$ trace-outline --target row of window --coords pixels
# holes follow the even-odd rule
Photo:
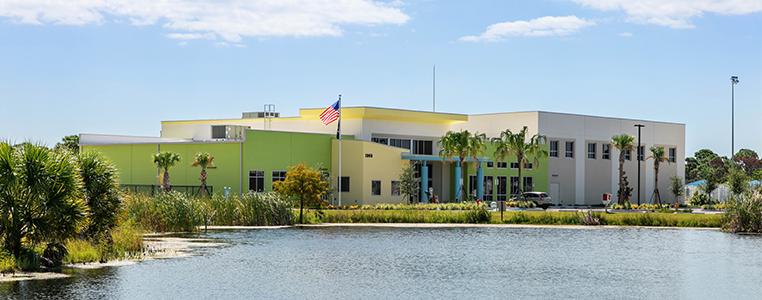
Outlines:
[[[249,190],[257,192],[264,192],[264,171],[258,170],[249,171]],[[286,171],[272,171],[271,177],[273,184],[278,181],[285,180],[286,176]]]
[[[508,167],[508,163],[503,161],[498,161],[496,165],[496,168],[501,169],[507,169]],[[520,163],[516,162],[511,162],[510,164],[510,168],[513,169],[518,169]],[[487,168],[491,168],[495,167],[495,162],[491,161],[486,161],[486,166]],[[523,168],[526,169],[532,169],[533,167],[533,163],[525,163]]]
[[[413,154],[424,155],[433,155],[433,141],[429,140],[417,140],[409,139],[391,138],[373,137],[370,141],[377,143],[405,149],[411,150]]]
[[[587,159],[598,159],[598,143],[591,142],[587,144]],[[575,158],[574,149],[574,141],[565,141],[564,157],[569,158]],[[549,153],[550,157],[559,157],[559,141],[555,140],[550,140],[550,149]],[[601,149],[601,159],[611,159],[611,144],[601,144],[600,151]],[[673,147],[668,149],[668,158],[670,162],[676,162],[677,157],[677,149]],[[645,146],[637,147],[637,159],[642,161],[645,160]],[[625,160],[631,160],[631,151],[625,151]]]
[[[484,200],[487,201],[493,200],[496,195],[497,200],[507,200],[508,195],[506,192],[510,186],[510,195],[517,195],[519,192],[519,177],[515,176],[508,177],[506,176],[484,176]],[[471,195],[476,197],[477,176],[470,175],[469,178],[469,184]],[[523,186],[526,191],[531,191],[534,189],[533,182],[533,177],[523,177]],[[510,185],[508,185],[508,181],[510,178]],[[494,188],[496,184],[498,188]]]

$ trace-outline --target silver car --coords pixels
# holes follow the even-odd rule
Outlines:
[[[543,192],[523,192],[521,199],[515,199],[518,201],[530,201],[534,203],[537,207],[541,207],[542,209],[546,209],[552,205],[552,199],[547,193]]]

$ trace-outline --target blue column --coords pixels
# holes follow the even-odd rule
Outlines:
[[[481,161],[479,161],[477,167],[477,184],[476,182],[477,186],[476,188],[477,192],[477,199],[480,200],[484,200],[484,173]]]
[[[455,189],[455,201],[459,203],[462,199],[461,198],[461,188],[462,174],[460,165],[456,162],[455,165],[454,175]]]
[[[428,195],[427,197],[428,189],[428,167],[425,161],[421,163],[421,170],[420,174],[421,176],[421,180],[420,201],[423,203],[428,203]]]

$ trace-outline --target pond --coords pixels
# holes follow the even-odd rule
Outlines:
[[[199,236],[225,240],[228,246],[200,250],[197,256],[182,258],[147,261],[134,265],[93,270],[76,270],[71,278],[0,284],[0,296],[29,299],[50,298],[194,299],[203,298],[225,299],[232,298],[281,299],[303,298],[320,299],[350,298],[377,299],[406,298],[411,299],[466,298],[756,298],[762,295],[762,237],[740,236],[709,230],[624,228],[497,228],[493,227],[445,228],[322,227],[210,232]]]

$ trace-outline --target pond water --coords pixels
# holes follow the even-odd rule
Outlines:
[[[31,299],[86,299],[90,298],[157,299],[226,299],[230,298],[291,299],[295,298],[328,299],[343,298],[361,299],[513,298],[758,298],[762,293],[762,236],[740,236],[707,230],[616,228],[571,229],[565,228],[403,228],[330,227],[326,228],[296,228],[215,232],[200,236],[225,240],[229,246],[203,249],[194,257],[147,261],[134,265],[93,270],[76,270],[71,278],[0,284],[0,297]]]

